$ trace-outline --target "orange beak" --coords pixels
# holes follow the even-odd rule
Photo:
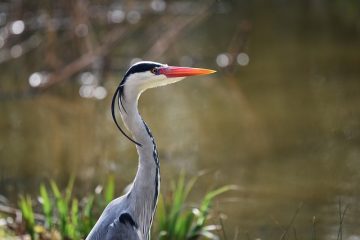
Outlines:
[[[202,75],[211,74],[217,72],[214,70],[198,68],[182,67],[173,66],[169,66],[167,67],[163,67],[159,68],[159,74],[162,74],[169,78],[182,77],[194,76],[198,75]]]

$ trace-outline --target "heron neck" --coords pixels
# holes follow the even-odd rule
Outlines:
[[[121,115],[125,124],[131,133],[135,141],[141,144],[141,146],[136,146],[139,157],[139,161],[137,173],[131,189],[128,195],[131,199],[130,203],[132,204],[131,209],[135,217],[137,217],[138,223],[145,236],[148,237],[154,214],[158,198],[160,183],[160,172],[159,161],[155,141],[149,129],[143,120],[138,111],[137,105],[138,101],[138,97],[132,99],[128,97],[122,101],[125,111],[120,105]]]

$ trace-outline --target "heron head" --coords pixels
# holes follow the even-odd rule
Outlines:
[[[135,90],[139,93],[143,92],[147,89],[166,85],[177,82],[189,76],[201,75],[214,73],[215,71],[213,70],[198,68],[183,67],[171,66],[164,64],[148,61],[141,61],[131,66],[125,75],[119,87],[123,87]]]

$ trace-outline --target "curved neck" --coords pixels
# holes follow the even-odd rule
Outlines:
[[[139,114],[137,106],[140,93],[136,94],[125,94],[122,96],[118,96],[122,98],[122,103],[119,105],[121,116],[126,126],[131,133],[134,140],[141,144],[141,146],[136,146],[139,157],[139,163],[137,173],[131,189],[129,192],[128,197],[131,199],[130,204],[130,211],[132,211],[137,220],[141,230],[146,238],[148,238],[150,229],[157,203],[160,184],[160,170],[158,156],[155,142],[149,129]]]

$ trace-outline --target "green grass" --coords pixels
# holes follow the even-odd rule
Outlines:
[[[213,231],[220,227],[216,225],[208,225],[209,215],[211,208],[212,201],[219,195],[232,189],[234,186],[225,186],[206,193],[198,206],[190,207],[187,202],[187,198],[193,187],[197,179],[196,176],[185,183],[185,175],[181,174],[177,181],[173,186],[168,198],[161,196],[158,204],[157,215],[156,217],[157,221],[157,232],[154,236],[160,240],[194,240],[203,237],[209,239],[220,239]]]
[[[25,225],[26,230],[33,239],[35,238],[35,218],[33,208],[33,204],[30,195],[22,196],[21,194],[19,201],[19,207],[21,211],[23,220]]]
[[[113,176],[109,178],[102,192],[98,194],[89,194],[80,201],[73,195],[74,178],[71,178],[64,190],[60,190],[55,181],[51,180],[48,185],[43,183],[40,185],[38,198],[41,211],[37,216],[39,216],[37,220],[34,213],[35,201],[28,195],[24,196],[20,196],[18,205],[22,215],[22,222],[16,232],[20,232],[23,235],[29,235],[33,239],[57,239],[56,237],[52,238],[44,237],[45,235],[50,236],[61,236],[61,239],[83,239],[88,234],[95,223],[99,214],[95,214],[105,207],[114,197],[114,193],[115,185]],[[24,231],[21,231],[22,226],[24,226]]]
[[[73,195],[74,178],[70,179],[65,189],[60,189],[58,185],[52,179],[48,184],[42,183],[39,188],[39,196],[37,196],[37,201],[29,195],[22,195],[19,197],[18,206],[22,216],[21,222],[9,229],[0,228],[0,234],[10,237],[11,235],[23,236],[27,235],[35,240],[50,239],[48,240],[62,239],[71,240],[84,239],[94,225],[100,214],[105,207],[115,196],[115,182],[114,177],[110,176],[101,192],[88,194],[80,200]],[[185,175],[181,174],[170,190],[166,197],[160,196],[152,235],[152,239],[165,240],[219,239],[215,232],[220,227],[214,225],[208,224],[213,200],[219,195],[232,189],[232,186],[225,186],[212,191],[206,192],[199,203],[190,205],[188,202],[188,197],[196,182],[197,178],[195,177],[187,181]],[[38,211],[36,214],[34,208]]]

